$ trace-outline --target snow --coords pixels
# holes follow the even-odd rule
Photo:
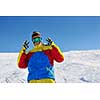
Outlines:
[[[55,74],[56,82],[59,83],[100,83],[100,50],[88,50],[86,51],[74,51],[64,52],[65,59],[64,60],[62,63],[59,63],[55,62]],[[28,72],[27,69],[19,69],[17,65],[17,61],[18,53],[0,53],[0,83],[26,83],[27,81],[27,76]]]
[[[56,78],[57,82],[62,82],[66,83],[64,82],[73,83],[99,83],[100,81],[100,50],[89,50],[87,51],[72,51],[64,53],[65,57],[65,58],[64,62],[60,64],[56,63]]]
[[[18,69],[17,65],[17,61],[18,53],[0,53],[0,83],[22,83],[26,82],[26,72],[28,71],[25,72],[24,70]]]

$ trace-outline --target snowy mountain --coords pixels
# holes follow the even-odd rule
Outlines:
[[[65,58],[64,62],[60,63],[56,63],[55,61],[55,72],[56,82],[59,83],[100,83],[100,50],[90,50],[86,51],[73,51],[65,52],[64,54]],[[24,69],[19,69],[17,66],[17,61],[18,53],[0,53],[0,83],[26,83],[27,77],[28,72],[27,69],[23,70]]]

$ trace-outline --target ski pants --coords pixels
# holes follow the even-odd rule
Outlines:
[[[47,79],[34,80],[30,80],[29,83],[55,83],[55,80],[47,78]]]

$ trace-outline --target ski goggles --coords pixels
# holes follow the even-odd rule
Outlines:
[[[42,40],[42,38],[40,37],[35,37],[37,38],[32,38],[32,42],[34,43],[43,41]]]

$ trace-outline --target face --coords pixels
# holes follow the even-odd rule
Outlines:
[[[42,40],[42,38],[40,37],[35,37],[37,38],[33,38],[32,41],[35,46],[40,44]]]
[[[36,42],[35,44],[34,42],[34,46],[41,44],[41,42]]]

